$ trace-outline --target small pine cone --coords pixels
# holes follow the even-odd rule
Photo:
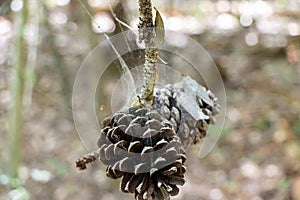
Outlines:
[[[183,151],[181,147],[182,145],[171,124],[162,117],[157,111],[152,108],[138,107],[140,108],[130,108],[125,112],[116,113],[116,114],[103,120],[103,127],[98,143],[100,159],[104,164],[108,166],[106,172],[107,176],[115,179],[122,177],[121,186],[121,191],[135,194],[136,199],[169,199],[169,195],[176,195],[179,190],[177,185],[183,185],[185,169],[184,163],[186,159]]]
[[[199,142],[201,138],[205,137],[207,132],[208,126],[209,124],[213,124],[215,120],[214,116],[219,113],[220,106],[217,102],[217,98],[213,94],[211,91],[207,90],[189,77],[188,77],[178,84],[172,85],[168,85],[162,88],[155,88],[154,99],[154,103],[153,105],[155,109],[159,110],[160,114],[169,121],[177,134],[180,138],[182,143],[185,150],[191,145]],[[198,109],[198,113],[195,113],[199,116],[197,120],[187,109],[190,102],[195,102],[194,106],[199,107],[191,109]],[[197,90],[194,95],[188,95],[189,90],[192,90],[190,84],[186,84],[188,81],[195,85],[192,87],[197,87]],[[186,100],[181,100],[180,98],[181,94]]]

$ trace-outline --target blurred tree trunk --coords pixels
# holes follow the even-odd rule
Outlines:
[[[13,63],[13,67],[15,74],[12,84],[11,88],[13,103],[10,113],[9,139],[9,156],[10,160],[9,165],[9,173],[11,177],[18,177],[18,170],[21,160],[21,146],[22,128],[23,118],[22,114],[23,100],[23,94],[25,82],[24,71],[25,73],[26,56],[24,36],[25,27],[28,14],[27,8],[28,4],[27,0],[23,0],[23,7],[21,11],[15,15],[16,21],[17,32],[15,36],[14,52]]]
[[[36,82],[36,77],[35,68],[36,68],[39,49],[40,31],[40,20],[42,13],[41,14],[42,10],[41,3],[43,2],[32,0],[28,0],[28,12],[27,23],[30,24],[28,40],[27,49],[27,58],[26,65],[25,78],[24,99],[23,101],[25,106],[27,106],[32,104],[32,98],[33,88]]]
[[[0,0],[0,16],[2,15],[6,15],[9,11],[10,5],[12,0]]]
[[[63,99],[63,104],[65,109],[64,111],[66,118],[67,119],[71,121],[73,120],[72,118],[72,114],[70,111],[72,107],[71,104],[71,88],[68,76],[67,75],[67,70],[65,66],[66,66],[63,55],[61,53],[55,43],[56,34],[53,28],[49,22],[48,18],[50,15],[50,9],[47,7],[46,2],[43,1],[42,5],[44,13],[45,18],[44,16],[43,22],[45,27],[49,34],[48,33],[47,44],[49,45],[50,49],[52,52],[55,62],[55,66],[60,77],[60,82],[61,90],[60,92]]]

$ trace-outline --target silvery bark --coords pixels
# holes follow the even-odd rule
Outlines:
[[[158,59],[158,49],[155,45],[154,39],[155,37],[155,32],[153,20],[151,0],[139,0],[139,4],[140,20],[138,28],[139,28],[139,40],[140,44],[143,40],[145,44],[145,52],[144,75],[144,84],[142,90],[142,100],[146,101],[151,103],[153,98],[153,93],[154,87],[158,77],[157,66],[156,64]]]

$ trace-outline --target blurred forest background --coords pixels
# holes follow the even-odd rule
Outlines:
[[[186,182],[176,199],[194,200],[199,199],[208,200],[236,199],[245,200],[300,200],[300,4],[300,0],[277,0],[273,1],[253,0],[234,1],[222,0],[216,1],[200,0],[153,0],[153,4],[161,11],[167,29],[186,33],[201,44],[209,52],[220,71],[225,84],[227,96],[227,115],[224,129],[217,145],[207,157],[199,160],[197,148],[192,148],[188,153]],[[85,172],[80,172],[75,168],[74,161],[86,152],[77,135],[72,118],[71,101],[72,86],[78,69],[82,61],[97,44],[105,39],[103,31],[110,36],[127,29],[119,24],[113,17],[107,0],[90,0],[82,2],[102,28],[98,30],[78,0],[0,0],[0,134],[0,199],[24,200],[29,199],[60,200],[70,199],[101,200],[133,199],[132,195],[122,194],[118,189],[119,181],[110,179],[105,176],[105,167],[99,163],[94,163]],[[117,16],[133,28],[137,27],[138,11],[137,0],[115,0],[110,3]],[[99,100],[112,88],[104,85]],[[111,82],[116,81],[116,75],[111,75]]]

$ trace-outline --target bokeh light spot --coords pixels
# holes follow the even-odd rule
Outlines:
[[[240,20],[241,25],[245,27],[246,27],[250,26],[253,22],[253,18],[249,15],[241,15]]]
[[[111,17],[106,13],[104,12],[100,12],[95,15],[94,16],[94,20],[92,21],[93,25],[93,31],[97,33],[109,32],[113,32],[115,29],[115,24]]]
[[[12,11],[16,12],[20,11],[23,7],[23,1],[19,0],[14,0],[12,1],[10,6]]]
[[[253,32],[251,32],[249,33],[245,36],[245,41],[248,46],[256,46],[254,45],[258,44],[258,40],[259,42],[257,34]]]

